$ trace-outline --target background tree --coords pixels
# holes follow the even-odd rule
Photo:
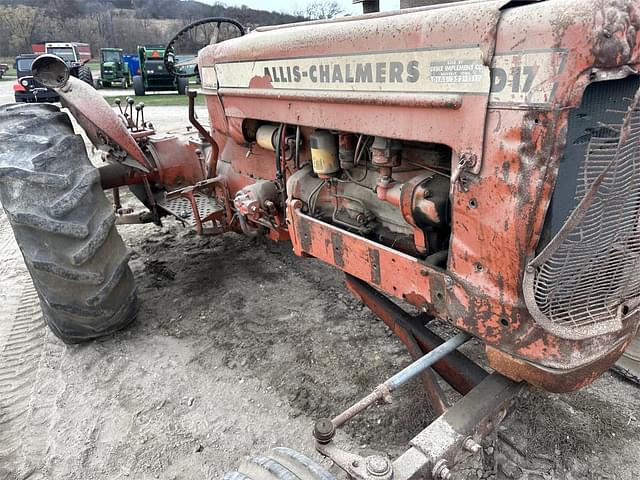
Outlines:
[[[303,16],[254,9],[247,7],[228,7],[218,1],[212,5],[193,0],[0,0],[0,59],[13,63],[11,58],[22,53],[31,53],[31,43],[46,41],[71,41],[91,43],[93,55],[97,59],[101,47],[123,48],[127,53],[136,53],[136,46],[146,44],[164,44],[183,26],[203,17],[222,16],[235,18],[250,29],[263,25],[268,25],[297,22],[304,20]]]
[[[324,19],[333,18],[345,12],[336,0],[313,0],[308,4],[304,10],[297,10],[294,14],[311,19]]]

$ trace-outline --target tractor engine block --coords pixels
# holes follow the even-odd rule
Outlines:
[[[439,263],[446,259],[447,244],[450,231],[448,208],[448,193],[450,188],[449,153],[443,146],[424,144],[406,144],[381,138],[360,139],[358,152],[347,149],[355,143],[343,139],[347,134],[334,134],[322,132],[324,138],[328,135],[335,137],[330,144],[340,146],[333,152],[313,149],[314,135],[311,136],[311,163],[288,178],[287,189],[290,198],[301,199],[304,205],[303,211],[311,216],[409,254],[424,258],[434,255],[440,258]],[[329,173],[317,168],[319,163],[326,170],[328,157],[334,160]],[[323,156],[324,162],[319,162],[314,156]],[[387,146],[393,143],[393,153]]]

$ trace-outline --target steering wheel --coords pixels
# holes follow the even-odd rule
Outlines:
[[[245,29],[239,22],[233,19],[225,17],[211,17],[196,21],[182,28],[169,42],[165,48],[163,60],[167,72],[179,78],[188,78],[197,76],[197,67],[193,73],[185,73],[182,71],[186,66],[197,65],[196,57],[178,62],[176,60],[175,44],[190,31],[203,25],[215,23],[216,27],[210,40],[209,44],[214,44],[218,42],[221,25],[225,23],[230,24],[238,30],[241,36],[245,35]]]

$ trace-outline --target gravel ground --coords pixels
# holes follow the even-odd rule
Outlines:
[[[84,346],[66,347],[43,327],[37,300],[5,216],[0,214],[0,479],[174,479],[219,478],[247,456],[264,453],[274,446],[288,446],[314,456],[310,432],[315,419],[338,412],[409,362],[408,354],[387,328],[347,293],[339,272],[317,261],[295,257],[288,246],[231,234],[204,239],[170,221],[162,226],[123,226],[119,230],[133,253],[131,264],[138,284],[141,307],[136,323],[128,330]],[[462,464],[455,473],[457,479],[494,478],[495,462],[507,452],[529,468],[519,478],[540,479],[640,479],[640,389],[608,373],[585,390],[572,395],[550,395],[534,390],[505,422],[477,459]],[[374,407],[350,424],[339,438],[343,445],[363,453],[381,451],[397,456],[433,416],[416,382],[398,393],[393,404]],[[186,122],[186,111],[180,107],[148,109],[154,124],[174,131]],[[480,344],[465,345],[469,355],[481,356]],[[8,95],[0,90],[0,103]]]

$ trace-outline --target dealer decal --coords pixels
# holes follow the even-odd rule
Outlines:
[[[264,88],[288,90],[419,93],[490,94],[490,102],[498,104],[550,104],[555,90],[556,78],[563,68],[566,52],[555,50],[535,51],[495,54],[491,69],[483,64],[480,47],[469,47],[455,49],[407,51],[325,57],[297,58],[248,62],[224,63],[202,68],[202,84],[205,89],[259,89]]]

